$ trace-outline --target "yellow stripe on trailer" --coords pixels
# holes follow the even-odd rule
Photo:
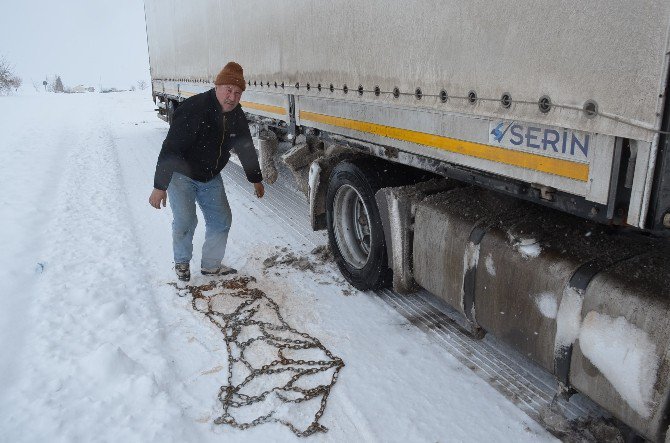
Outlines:
[[[282,115],[286,115],[286,110],[282,107],[252,102],[244,101],[239,101],[243,108],[248,108],[263,111],[270,113]]]
[[[530,153],[522,152],[490,145],[465,141],[447,137],[372,123],[304,111],[300,111],[300,120],[315,122],[377,135],[384,137],[436,148],[450,152],[546,173],[584,182],[588,181],[589,173],[589,165],[582,163],[548,157]]]

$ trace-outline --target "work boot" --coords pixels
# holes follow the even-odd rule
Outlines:
[[[233,268],[224,265],[220,265],[222,266],[213,269],[201,268],[201,274],[204,275],[224,275],[233,274],[237,273],[237,270]]]
[[[189,263],[175,263],[175,271],[177,276],[180,281],[187,282],[190,280],[190,268]]]

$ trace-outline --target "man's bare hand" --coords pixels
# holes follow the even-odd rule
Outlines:
[[[262,182],[258,182],[260,183],[254,183],[255,193],[258,198],[262,198],[264,195],[264,186]]]
[[[159,209],[166,206],[167,195],[166,191],[154,188],[150,196],[149,201],[150,205],[157,209]]]

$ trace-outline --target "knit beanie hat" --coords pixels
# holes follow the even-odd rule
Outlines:
[[[237,63],[232,61],[227,63],[217,76],[214,83],[216,85],[234,85],[239,87],[244,91],[246,88],[246,86],[243,74],[243,68]]]

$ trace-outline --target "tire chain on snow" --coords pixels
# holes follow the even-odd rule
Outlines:
[[[343,361],[334,355],[315,338],[306,333],[300,332],[288,325],[279,312],[279,307],[274,300],[258,289],[246,287],[250,282],[255,280],[251,277],[237,277],[229,280],[215,281],[199,286],[187,286],[186,289],[192,297],[191,301],[193,309],[204,314],[223,334],[228,355],[227,385],[221,386],[218,397],[223,406],[223,415],[214,420],[215,424],[226,424],[238,429],[244,430],[268,422],[279,422],[286,426],[299,437],[306,437],[318,432],[327,432],[328,429],[318,422],[324,412],[331,389],[337,381],[340,370],[345,366]],[[320,405],[310,425],[302,431],[289,421],[274,417],[276,409],[249,422],[238,422],[231,413],[231,409],[249,406],[263,401],[273,392],[283,403],[299,403],[311,400],[321,396]],[[272,387],[257,395],[251,396],[238,392],[258,376],[278,374],[288,372],[295,373],[285,385]],[[276,360],[255,369],[245,357],[245,349],[259,340],[276,348]],[[293,385],[303,377],[325,372],[333,368],[334,371],[329,383],[306,389]],[[225,292],[225,296],[240,298],[242,302],[229,314],[217,311],[212,307],[212,301],[216,295],[224,295],[223,289],[233,292]],[[284,351],[288,349],[296,350],[315,349],[321,350],[330,360],[296,360],[285,357]],[[262,306],[251,306],[258,301],[270,308],[280,321],[279,325],[252,319]],[[242,363],[251,373],[238,385],[233,385],[233,369],[235,363]],[[243,341],[238,340],[244,326],[257,326],[263,335]],[[289,339],[273,333],[284,331],[302,337],[302,339]],[[291,400],[281,393],[298,393],[298,397]],[[202,309],[197,306],[198,299],[206,302],[207,310]],[[234,344],[239,350],[239,357],[233,357],[232,348]],[[221,292],[209,295],[203,293],[221,288]]]

